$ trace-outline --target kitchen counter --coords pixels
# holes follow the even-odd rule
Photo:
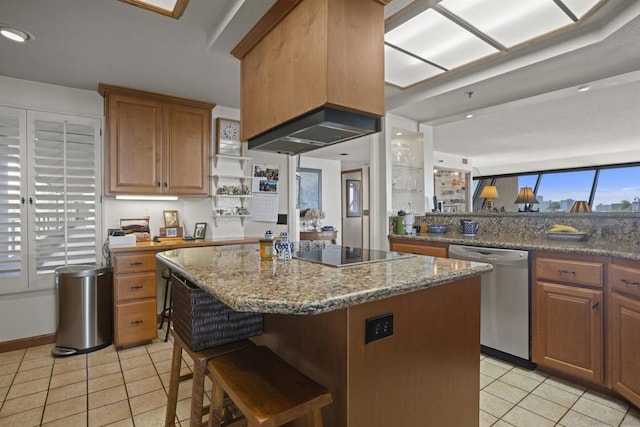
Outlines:
[[[158,241],[153,241],[137,242],[132,245],[114,245],[109,248],[111,253],[121,253],[147,251],[160,251],[178,248],[197,247],[209,246],[230,245],[246,243],[257,243],[260,237],[250,238],[226,239],[207,240],[203,239],[191,240],[185,240],[182,238],[162,238]]]
[[[430,233],[414,235],[406,235],[390,234],[388,237],[397,241],[421,241],[501,248],[528,250],[554,251],[559,252],[601,256],[608,256],[640,261],[640,244],[630,242],[610,241],[602,239],[592,238],[578,242],[570,242],[550,240],[545,236],[533,237],[529,236],[524,238],[516,233],[489,233],[479,230],[477,236],[471,237],[465,236],[456,231],[450,231],[446,233],[438,234]]]
[[[260,259],[257,245],[233,245],[233,246],[180,249],[156,254],[158,259],[207,292],[237,311],[290,314],[315,314],[343,308],[479,275],[493,268],[488,264],[424,257],[413,257],[338,268],[296,259],[284,262]]]

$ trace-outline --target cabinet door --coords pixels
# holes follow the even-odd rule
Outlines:
[[[115,306],[114,335],[114,343],[116,347],[123,347],[150,341],[157,337],[157,325],[156,302],[155,298],[151,298],[133,302],[120,303]]]
[[[211,129],[211,110],[169,103],[165,103],[163,110],[164,143],[163,150],[163,171],[162,192],[178,195],[202,195],[207,196],[209,192],[210,168],[209,152]]]
[[[536,299],[534,307],[534,323],[533,346],[534,362],[575,376],[599,383],[603,382],[603,291],[541,282],[536,283]]]
[[[637,406],[640,406],[640,299],[633,298],[612,292],[610,308],[609,344],[611,351],[611,381],[613,389]]]
[[[398,243],[392,242],[390,250],[399,252],[430,256],[437,257],[447,258],[448,256],[446,247],[438,247],[434,246],[418,245],[403,243]]]
[[[109,193],[139,193],[150,194],[162,192],[161,183],[162,111],[162,103],[158,101],[111,93],[107,95],[107,117],[108,129],[107,138],[109,162],[107,169],[109,176]]]

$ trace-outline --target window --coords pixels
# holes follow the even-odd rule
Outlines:
[[[53,273],[57,266],[76,264],[96,264],[99,260],[101,219],[99,206],[101,182],[100,175],[99,119],[95,119],[32,111],[0,109],[0,186],[3,196],[1,205],[0,242],[0,293],[32,289],[52,288],[54,284]]]
[[[613,212],[617,211],[636,212],[640,212],[640,165],[635,167],[611,168],[601,170],[599,174],[595,196],[592,206],[592,210],[598,212]]]
[[[539,210],[545,212],[552,212],[556,211],[569,212],[575,201],[580,200],[589,200],[591,189],[593,185],[595,174],[595,170],[585,170],[581,171],[569,171],[553,173],[542,173],[536,196],[539,202]]]

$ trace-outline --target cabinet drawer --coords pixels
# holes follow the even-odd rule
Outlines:
[[[447,258],[447,248],[445,247],[426,246],[409,244],[399,243],[393,243],[391,249],[393,251],[423,255],[430,256]]]
[[[618,289],[633,295],[640,296],[640,269],[639,269],[614,264],[610,266],[609,279],[612,289]]]
[[[139,254],[141,253],[117,255],[114,258],[114,268],[115,274],[137,272],[151,271],[156,269],[156,263],[155,252],[148,252],[150,253]]]
[[[144,273],[135,273],[123,275],[118,275],[115,280],[115,301],[120,302],[130,300],[148,298],[156,296],[156,276],[155,272],[148,272]]]
[[[536,261],[536,275],[538,279],[542,279],[591,286],[603,287],[604,267],[602,263],[571,260],[567,260],[544,258],[538,258]]]
[[[140,301],[116,304],[115,311],[115,346],[120,347],[152,340],[157,337],[157,327],[156,322],[157,318],[156,311],[156,303],[155,299],[149,299]]]

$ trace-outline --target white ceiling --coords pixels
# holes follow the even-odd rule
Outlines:
[[[478,165],[501,161],[517,163],[523,159],[570,156],[577,151],[597,153],[628,150],[638,145],[640,127],[640,0],[610,0],[600,13],[575,30],[518,50],[495,60],[481,63],[403,91],[387,87],[387,111],[434,126],[435,150],[469,156]],[[114,0],[1,0],[0,5],[0,23],[18,26],[36,37],[26,46],[0,39],[0,75],[92,90],[101,82],[197,99],[235,108],[239,108],[239,62],[228,53],[271,5],[273,0],[191,0],[182,18],[176,20]],[[341,159],[345,167],[368,162],[368,147],[353,141],[306,154]],[[394,0],[386,8],[387,17],[411,2],[411,0]],[[584,83],[592,83],[593,90],[579,94],[574,90]],[[474,111],[475,118],[466,120],[463,115]],[[342,152],[350,152],[349,156],[337,156]]]

